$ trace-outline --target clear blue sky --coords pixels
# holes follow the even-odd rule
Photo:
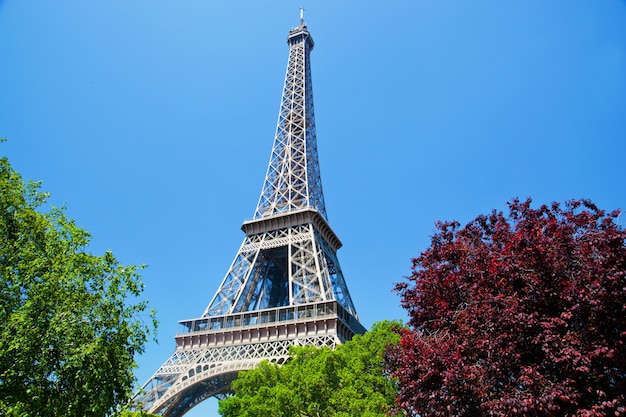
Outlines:
[[[94,235],[90,251],[99,254],[110,248],[123,263],[150,265],[143,275],[150,304],[159,312],[159,343],[150,343],[139,361],[138,378],[141,384],[171,355],[178,320],[200,316],[218,286],[244,237],[239,225],[252,217],[262,185],[272,143],[288,54],[287,31],[298,23],[298,8],[304,5],[306,21],[316,43],[312,64],[320,165],[330,223],[345,245],[337,254],[361,320],[368,327],[377,320],[406,318],[392,285],[410,273],[410,259],[428,246],[436,219],[455,219],[465,222],[492,209],[503,209],[512,196],[531,197],[537,204],[585,197],[606,209],[626,208],[626,0],[435,1],[423,0],[380,2],[318,0],[314,1],[109,0],[71,1],[0,0],[0,135],[10,139],[0,150],[27,179],[43,180],[56,205],[67,204],[69,215]],[[194,409],[188,416],[216,416],[214,400]]]

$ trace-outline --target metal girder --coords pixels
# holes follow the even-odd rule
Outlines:
[[[357,315],[338,261],[336,254],[313,223],[306,223],[249,236],[245,238],[230,268],[216,293],[202,316],[227,314],[328,300],[338,300],[344,308],[356,317]],[[285,287],[285,296],[272,299],[271,295],[282,290],[281,285]],[[281,276],[275,280],[276,271],[272,267],[280,271]]]
[[[253,218],[258,219],[284,212],[298,210],[304,208],[314,208],[325,218],[327,218],[322,188],[317,149],[310,61],[310,53],[313,48],[312,38],[305,25],[301,25],[289,32],[288,42],[290,46],[290,52],[283,91],[275,138],[263,187]]]
[[[176,335],[177,346],[175,351],[144,386],[134,400],[136,405],[151,413],[157,413],[171,417],[181,416],[199,402],[211,396],[228,394],[231,383],[239,371],[251,369],[264,359],[280,364],[288,360],[290,346],[310,346],[334,348],[356,333],[362,333],[366,330],[346,311],[335,301],[316,303],[295,307],[287,307],[237,315],[198,319],[181,322],[187,330]],[[201,326],[210,322],[219,322],[220,326]],[[255,315],[258,320],[245,320]]]
[[[314,43],[301,17],[300,25],[289,32],[288,41],[290,53],[274,142],[262,191],[252,220],[244,222],[242,228],[246,235],[229,269],[201,317],[180,322],[182,329],[176,336],[176,350],[135,396],[135,403],[146,411],[170,417],[181,416],[198,403],[211,396],[222,397],[228,393],[232,382],[240,371],[253,368],[264,359],[281,364],[289,358],[289,347],[296,345],[304,345],[333,348],[365,330],[360,323],[337,258],[341,242],[328,224],[318,160],[311,79],[310,56]]]

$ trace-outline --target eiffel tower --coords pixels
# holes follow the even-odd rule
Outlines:
[[[264,359],[280,364],[289,359],[289,346],[302,345],[333,348],[365,330],[359,321],[339,264],[336,253],[342,243],[328,224],[318,161],[311,78],[310,55],[314,42],[304,22],[301,9],[299,26],[290,30],[287,40],[290,50],[276,133],[263,188],[252,220],[245,221],[241,227],[246,236],[225,277],[201,317],[179,322],[181,331],[175,336],[176,350],[143,387],[134,401],[146,411],[170,417],[180,416],[211,395],[223,399],[239,371],[251,369]]]

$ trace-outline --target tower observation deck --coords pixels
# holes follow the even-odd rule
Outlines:
[[[288,33],[289,56],[276,132],[260,197],[252,219],[243,223],[244,240],[219,287],[200,317],[179,322],[175,351],[144,385],[140,394],[135,397],[135,403],[148,412],[170,417],[179,417],[210,396],[223,397],[229,392],[231,383],[240,371],[253,368],[263,359],[281,364],[289,358],[289,346],[304,345],[332,348],[365,331],[359,320],[337,258],[341,242],[328,223],[322,187],[318,157],[311,78],[310,56],[314,43],[301,14],[300,24]]]

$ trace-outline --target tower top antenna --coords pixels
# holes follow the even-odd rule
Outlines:
[[[300,26],[304,25],[304,18],[303,20],[304,12],[304,8],[302,7],[300,7]]]

